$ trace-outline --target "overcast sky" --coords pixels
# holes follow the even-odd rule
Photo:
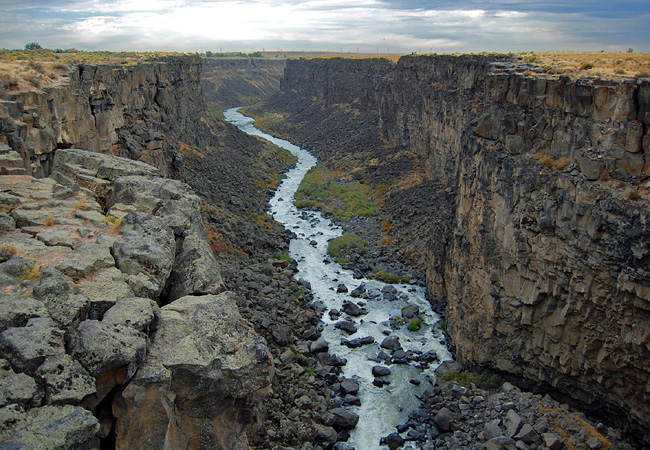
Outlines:
[[[425,52],[532,51],[625,51],[629,48],[640,51],[650,52],[650,0],[554,0],[550,1],[528,0],[312,0],[263,0],[241,1],[203,0],[32,0],[14,1],[0,0],[0,48],[23,48],[26,43],[34,41],[47,48],[76,48],[86,50],[247,51],[258,50],[314,50],[356,52]]]

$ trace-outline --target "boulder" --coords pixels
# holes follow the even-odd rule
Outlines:
[[[534,430],[532,426],[525,422],[519,431],[513,438],[518,441],[522,441],[526,443],[531,443],[535,442],[540,439],[538,433]]]
[[[74,286],[70,279],[51,266],[48,266],[44,271],[41,279],[33,289],[33,295],[45,305],[50,315],[62,329],[67,329],[76,325],[87,318],[90,308],[90,301],[84,296],[73,293]],[[102,247],[103,249],[108,250],[108,247]]]
[[[362,312],[360,307],[355,303],[353,302],[345,301],[343,304],[342,308],[343,312],[344,312],[350,316],[354,316],[355,317],[361,315]]]
[[[0,336],[0,349],[5,358],[9,360],[11,364],[16,370],[30,374],[34,374],[37,368],[44,362],[47,357],[65,354],[64,339],[64,334],[50,318],[31,318],[25,327],[14,327],[6,329]]]
[[[353,297],[357,298],[362,296],[365,292],[365,283],[361,283],[359,286],[350,292],[350,296]]]
[[[374,337],[370,336],[366,336],[364,337],[358,338],[351,340],[341,339],[341,345],[345,345],[349,348],[357,348],[374,343],[375,342]]]
[[[242,419],[250,414],[246,410],[247,399],[257,396],[269,385],[272,372],[272,362],[264,342],[240,316],[233,293],[223,293],[218,295],[186,296],[162,308],[160,322],[146,362],[133,379],[114,401],[113,410],[117,419],[116,449],[150,449],[195,447],[200,441],[203,448],[246,448],[246,421]]]
[[[409,304],[404,308],[402,310],[402,317],[407,320],[415,318],[420,314],[419,308],[417,305],[413,304]]]
[[[154,167],[142,162],[120,157],[77,149],[58,149],[55,155],[54,161],[53,170],[69,176],[75,177],[82,173],[99,179],[110,180],[115,180],[118,176],[135,175],[150,177],[156,177],[160,175],[158,170]]]
[[[373,366],[372,371],[372,375],[378,377],[387,376],[391,374],[391,369],[385,366],[381,366],[377,365],[378,366]]]
[[[506,423],[507,435],[511,437],[515,436],[520,430],[523,424],[521,417],[512,409],[507,412],[505,423]]]
[[[322,339],[318,339],[320,340],[315,341],[310,344],[310,352],[312,353],[316,353],[327,352],[329,349],[329,345],[326,340]]]
[[[116,267],[111,267],[95,272],[90,276],[77,282],[76,287],[80,294],[88,298],[90,302],[89,319],[101,319],[107,310],[111,308],[120,298],[129,298],[135,296],[127,281],[129,275],[125,274]]]
[[[340,383],[340,387],[342,395],[353,394],[359,393],[358,392],[360,387],[359,386],[359,382],[353,379],[349,379],[345,378]]]
[[[315,427],[316,431],[315,436],[316,441],[325,443],[330,445],[335,443],[337,439],[338,434],[334,428],[330,426],[321,425],[316,423]]]
[[[97,392],[94,399],[89,403],[89,407],[95,407],[113,387],[126,383],[130,380],[144,361],[147,353],[148,339],[146,335],[127,325],[93,320],[86,320],[80,324],[71,335],[70,352],[75,359],[79,361],[91,376],[95,377]]]
[[[398,292],[396,288],[394,286],[390,285],[385,285],[381,290],[383,297],[384,300],[394,301],[397,300],[397,296]]]
[[[112,267],[115,265],[115,260],[111,254],[111,250],[109,246],[99,244],[95,243],[87,242],[78,247],[72,254],[71,257],[56,265],[57,270],[70,277],[77,278],[83,278],[100,269]]]
[[[336,323],[335,323],[334,327],[343,331],[344,331],[349,334],[354,334],[357,330],[357,328],[353,322],[345,320],[343,320]]]
[[[0,293],[0,332],[11,327],[24,327],[31,318],[40,317],[48,317],[48,311],[44,304],[32,297],[21,297],[16,295]]]
[[[43,398],[43,392],[34,379],[26,374],[22,373],[15,373],[7,360],[0,359],[0,408],[10,404],[18,404],[24,407],[30,407],[39,406]]]
[[[395,450],[400,447],[403,446],[406,441],[397,433],[392,433],[387,436],[381,438],[380,444],[388,446],[390,450]]]
[[[493,420],[486,423],[484,429],[484,434],[488,440],[494,438],[503,436],[503,432],[499,425],[500,420]]]
[[[334,427],[338,429],[345,430],[350,430],[356,427],[360,417],[356,414],[343,408],[335,408],[329,411],[334,415]]]
[[[45,400],[46,404],[78,404],[85,398],[96,393],[95,381],[78,361],[73,359],[70,355],[64,354],[47,358],[41,366],[36,370],[36,376],[45,388]]]
[[[160,318],[160,309],[156,303],[150,299],[137,297],[120,298],[103,316],[102,322],[108,325],[119,326],[126,326],[148,335],[150,331],[156,331]]]
[[[517,450],[516,443],[513,439],[503,436],[499,436],[501,437],[496,437],[491,439],[486,442],[486,450]]]
[[[454,419],[454,415],[448,408],[444,407],[434,416],[434,422],[437,428],[442,431],[448,431],[451,429],[451,425]]]
[[[113,193],[110,200],[110,206],[118,204],[135,207],[140,211],[154,215],[162,220],[164,224],[172,230],[178,250],[175,255],[173,271],[170,275],[170,284],[169,300],[173,300],[189,294],[199,294],[217,293],[223,290],[223,283],[216,259],[208,244],[207,235],[201,216],[201,202],[188,185],[177,180],[149,178],[135,176],[127,176],[116,178]]]
[[[279,345],[284,346],[288,345],[292,340],[292,335],[291,330],[288,326],[284,325],[277,325],[272,328],[272,335],[275,340]]]
[[[383,348],[393,351],[399,350],[402,348],[398,336],[388,336],[381,342],[380,346]]]
[[[543,433],[542,438],[545,446],[552,450],[557,450],[561,449],[564,445],[562,438],[555,433],[550,432],[548,433]]]
[[[7,449],[38,449],[59,450],[82,449],[99,449],[99,439],[95,436],[100,427],[98,420],[87,410],[77,406],[66,405],[64,406],[46,406],[32,409],[23,414],[15,414],[17,422],[8,433],[0,436],[0,448]]]
[[[112,247],[116,265],[122,272],[129,275],[129,283],[136,295],[155,299],[160,295],[171,272],[176,249],[176,245],[172,231],[160,218],[142,212],[134,212],[129,214],[123,219],[121,227],[123,234],[122,238],[114,243]]]
[[[168,296],[169,301],[187,295],[215,294],[223,290],[223,283],[218,264],[209,245],[205,229],[202,224],[184,233],[180,249],[176,255],[169,282],[171,287]]]

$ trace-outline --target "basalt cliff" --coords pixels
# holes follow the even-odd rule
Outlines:
[[[494,370],[534,389],[552,393],[626,426],[637,439],[647,439],[650,422],[650,272],[649,180],[650,148],[650,81],[631,79],[616,80],[580,79],[536,73],[508,56],[405,56],[396,63],[381,59],[305,59],[288,61],[280,93],[264,106],[282,119],[275,126],[313,149],[326,164],[343,169],[361,181],[390,183],[382,214],[392,222],[392,251],[425,267],[431,299],[444,305],[448,331],[459,361],[467,367]]]

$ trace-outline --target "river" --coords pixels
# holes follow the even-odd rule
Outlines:
[[[298,210],[293,203],[293,197],[302,179],[317,160],[313,155],[288,141],[271,136],[253,127],[254,120],[239,113],[235,107],[224,112],[226,120],[248,134],[259,136],[289,151],[299,158],[296,166],[288,172],[270,202],[269,211],[275,219],[298,236],[290,241],[290,256],[298,262],[298,276],[311,284],[314,302],[321,302],[327,307],[321,319],[324,325],[322,336],[328,341],[330,352],[348,361],[343,368],[343,377],[357,379],[360,387],[359,394],[361,405],[347,408],[359,415],[359,421],[347,443],[357,450],[372,450],[380,448],[380,438],[396,431],[396,426],[405,422],[411,412],[418,408],[419,402],[416,396],[421,394],[428,385],[425,380],[442,361],[451,359],[439,324],[440,318],[426,301],[424,287],[405,284],[394,285],[398,292],[392,300],[380,294],[385,284],[377,280],[354,279],[351,271],[342,269],[340,265],[330,261],[327,251],[328,241],[343,234],[341,228],[317,212]],[[381,387],[373,385],[372,366],[387,365],[378,359],[379,352],[391,353],[379,347],[387,335],[398,337],[403,350],[410,355],[438,355],[437,360],[425,367],[418,361],[389,365],[392,373],[386,378],[391,384]],[[422,324],[418,331],[407,330],[407,321],[391,328],[390,317],[402,318],[402,310],[409,305],[417,305]],[[344,301],[351,301],[365,309],[368,313],[350,318],[344,312],[339,319],[332,319],[328,313],[332,308],[342,312]],[[353,349],[341,344],[342,339],[351,339],[373,336],[375,343]],[[350,292],[337,293],[338,286],[343,283],[350,291],[365,282],[366,298],[351,297]],[[335,323],[344,318],[354,323],[358,329],[352,336],[334,327]]]

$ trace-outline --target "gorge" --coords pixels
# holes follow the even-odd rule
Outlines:
[[[392,222],[399,253],[408,257],[421,250],[429,291],[445,307],[448,331],[460,363],[520,377],[531,387],[554,392],[634,425],[638,436],[647,435],[649,325],[648,320],[648,156],[650,140],[648,133],[650,83],[633,79],[620,81],[592,80],[524,73],[509,56],[403,56],[396,64],[385,60],[289,60],[280,93],[264,106],[278,112],[277,129],[289,133],[320,156],[354,174],[355,179],[391,182],[384,212]],[[442,205],[454,212],[440,218],[440,206],[427,211],[424,205]]]
[[[80,64],[72,68],[68,82],[1,101],[0,147],[3,162],[2,243],[10,254],[2,263],[2,440],[24,446],[44,438],[33,430],[53,420],[74,424],[72,432],[50,429],[51,448],[339,448],[347,432],[334,411],[341,403],[341,360],[317,347],[323,326],[308,283],[300,279],[299,263],[284,258],[291,230],[283,230],[267,212],[267,201],[293,158],[205,113],[204,94],[219,104],[204,75],[210,66],[193,55],[122,66]],[[287,60],[279,91],[257,107],[272,130],[313,151],[325,167],[345,173],[341,180],[381,187],[383,204],[377,217],[343,219],[343,226],[375,237],[371,254],[351,258],[360,274],[393,258],[424,275],[431,304],[445,315],[448,338],[457,360],[466,368],[494,372],[522,388],[549,394],[613,422],[642,444],[648,433],[650,322],[648,184],[650,81],[637,79],[593,80],[525,72],[510,55],[466,55],[462,56],[405,56],[394,62],[383,58]],[[221,100],[225,104],[269,96],[284,62],[223,64],[264,73],[263,79],[232,76],[244,96]],[[119,358],[97,357],[103,350],[100,336],[112,336]],[[137,252],[140,241],[161,251],[155,263]],[[30,336],[49,336],[39,349],[24,348],[20,343]],[[55,376],[68,377],[68,389],[62,389]],[[81,269],[69,262],[82,259],[90,263]],[[36,265],[43,273],[27,275]],[[57,373],[57,366],[75,373]]]

